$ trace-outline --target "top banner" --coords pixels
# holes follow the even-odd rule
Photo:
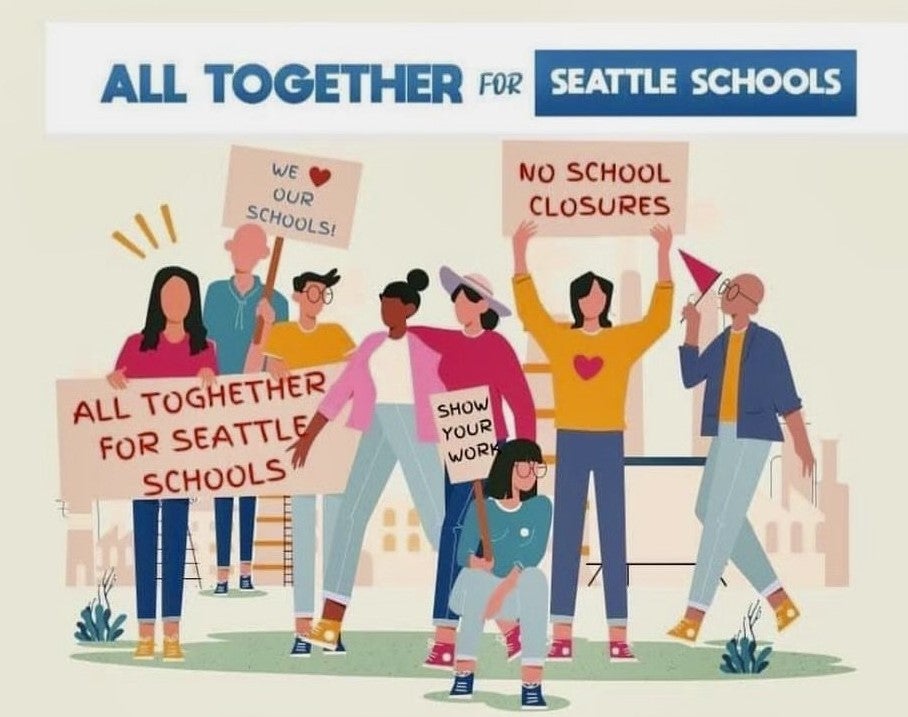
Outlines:
[[[137,24],[49,23],[46,27],[46,130],[52,134],[375,134],[454,133],[504,135],[626,135],[707,132],[908,133],[908,83],[887,81],[894,69],[908,67],[908,24],[509,24],[505,33],[500,24]]]

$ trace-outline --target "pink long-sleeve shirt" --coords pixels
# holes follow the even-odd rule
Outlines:
[[[431,327],[417,326],[409,330],[442,356],[438,374],[448,390],[456,390],[485,385],[489,388],[492,410],[498,440],[506,440],[508,433],[502,407],[503,401],[507,403],[514,415],[516,437],[535,441],[536,435],[535,405],[521,365],[512,347],[504,337],[495,331],[487,331],[471,337],[461,331]]]
[[[319,412],[331,421],[337,416],[348,401],[353,401],[347,426],[364,432],[369,429],[374,414],[377,396],[375,382],[370,370],[369,361],[374,352],[384,341],[390,340],[386,332],[368,335],[350,356],[342,373],[329,389],[319,407]],[[438,369],[440,357],[437,352],[409,330],[405,338],[409,348],[417,435],[420,441],[437,443],[438,439],[433,419],[430,395],[444,391],[445,387],[439,376]]]

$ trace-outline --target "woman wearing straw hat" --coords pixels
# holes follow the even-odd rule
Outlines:
[[[511,310],[495,298],[491,283],[481,274],[458,274],[447,266],[440,269],[440,283],[451,299],[460,328],[454,330],[420,326],[411,329],[418,338],[441,355],[439,375],[448,391],[488,385],[497,439],[501,443],[508,438],[502,405],[505,401],[514,415],[516,438],[535,441],[536,427],[534,403],[519,360],[508,341],[495,330],[500,318],[510,316]],[[439,543],[433,612],[435,637],[424,667],[452,670],[454,658],[456,632],[459,616],[449,608],[451,591],[461,569],[457,559],[458,544],[472,492],[472,482],[453,484],[445,474],[445,513]],[[515,659],[521,652],[519,625],[514,622],[500,621],[509,660]]]

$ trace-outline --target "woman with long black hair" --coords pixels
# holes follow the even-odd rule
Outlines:
[[[107,376],[108,383],[116,389],[125,389],[131,379],[158,378],[199,377],[205,386],[214,383],[218,364],[213,343],[208,338],[203,322],[198,276],[182,267],[168,266],[158,271],[154,278],[149,298],[145,324],[141,332],[128,337],[121,350],[114,371]],[[158,520],[160,514],[161,554],[161,616],[164,630],[163,657],[164,661],[181,661],[183,657],[179,636],[182,604],[189,503],[188,499],[141,499],[132,501],[136,586],[137,619],[139,626],[139,641],[134,654],[135,659],[153,660],[155,628],[157,616],[157,576]]]

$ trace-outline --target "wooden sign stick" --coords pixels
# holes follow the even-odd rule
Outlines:
[[[265,286],[263,292],[263,297],[270,302],[272,296],[284,240],[280,235],[275,238],[274,246],[271,255]],[[264,326],[264,322],[262,318],[258,316],[253,339],[253,343],[257,345],[261,342]]]
[[[483,485],[481,480],[475,480],[473,484],[474,500],[476,505],[477,517],[483,549],[483,558],[488,560],[493,559],[493,552],[492,543],[490,538],[487,514],[484,499]]]

